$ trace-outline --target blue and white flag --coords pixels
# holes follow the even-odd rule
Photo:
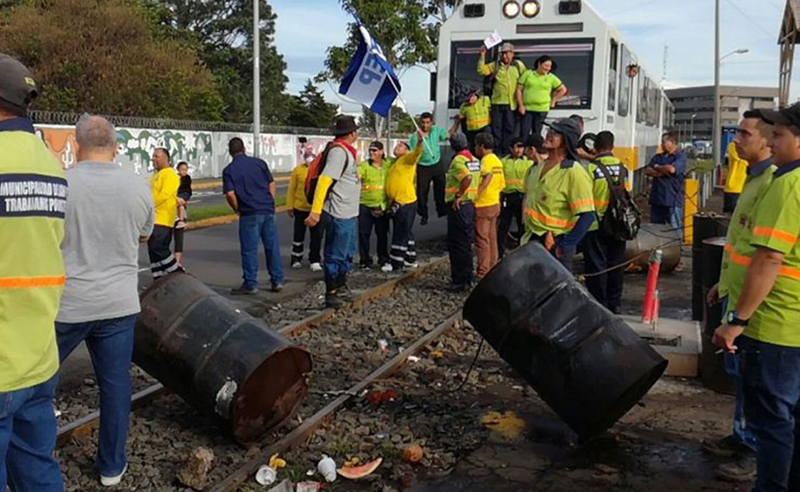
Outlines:
[[[356,20],[359,30],[362,36],[362,40],[348,69],[339,87],[339,93],[368,107],[377,114],[386,117],[388,112],[401,89],[399,79],[388,62],[381,48],[360,22],[357,18]]]

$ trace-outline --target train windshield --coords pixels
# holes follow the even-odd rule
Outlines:
[[[527,68],[532,68],[536,59],[545,54],[550,56],[556,63],[555,73],[570,90],[567,96],[558,102],[556,109],[590,109],[592,101],[592,90],[594,59],[594,39],[540,40],[513,40],[517,59],[521,59]],[[484,90],[486,81],[476,70],[479,52],[482,41],[459,41],[452,43],[448,108],[453,109],[459,108],[468,93],[473,90]],[[496,49],[487,54],[487,59],[495,59],[499,54]]]

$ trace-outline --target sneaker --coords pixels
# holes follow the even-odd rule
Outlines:
[[[702,442],[703,450],[714,456],[724,458],[731,458],[742,452],[749,451],[749,448],[742,444],[738,439],[731,435],[718,439],[707,439]]]
[[[115,476],[106,476],[100,475],[100,481],[102,485],[107,487],[114,486],[118,485],[121,481],[123,476],[127,470],[128,464],[127,466],[127,462],[121,473]]]
[[[389,273],[393,271],[393,266],[390,264],[386,264],[381,267],[381,271],[387,273]]]
[[[272,284],[270,291],[273,292],[277,293],[282,291],[284,287],[283,284]]]
[[[254,295],[258,293],[258,288],[254,287],[248,287],[244,284],[239,287],[231,289],[230,292],[231,295]]]
[[[409,268],[416,268],[420,265],[416,262],[410,262],[404,261],[404,267]]]
[[[315,262],[310,264],[310,270],[314,272],[318,272],[322,271],[322,267],[320,263],[319,262]]]
[[[335,292],[325,294],[325,307],[330,308],[337,309],[341,307],[345,304],[346,300],[339,296]]]
[[[722,464],[716,468],[717,475],[720,479],[731,482],[749,482],[755,479],[757,474],[757,465],[755,455],[750,455],[735,462]]]
[[[302,268],[302,264],[300,261],[296,261],[291,264],[291,267],[294,269],[298,269]]]
[[[372,265],[368,263],[362,263],[361,262],[360,267],[363,270],[367,270],[371,269]]]

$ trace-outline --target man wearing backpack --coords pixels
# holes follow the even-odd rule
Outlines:
[[[611,186],[624,187],[627,177],[627,170],[620,160],[613,156],[614,136],[610,131],[603,131],[597,134],[594,146],[596,155],[587,168],[593,181],[593,195],[597,217],[583,240],[583,249],[585,258],[586,286],[598,302],[606,307],[613,313],[618,314],[623,290],[624,268],[619,268],[606,272],[606,270],[622,264],[624,260],[626,241],[603,230],[600,226],[612,200]]]
[[[345,303],[341,293],[346,290],[347,273],[351,270],[356,248],[356,233],[361,188],[356,161],[357,151],[353,146],[358,138],[357,133],[358,127],[353,116],[339,115],[335,120],[332,132],[335,137],[324,153],[314,188],[311,211],[305,223],[310,229],[322,221],[325,234],[325,241],[323,266],[326,288],[325,302],[326,307],[337,308]]]
[[[480,55],[477,67],[478,74],[487,78],[492,85],[491,96],[492,105],[490,118],[495,142],[502,150],[509,147],[511,140],[515,135],[517,120],[517,107],[516,92],[519,79],[526,69],[524,64],[518,60],[514,60],[514,47],[512,43],[505,42],[501,47],[501,56],[499,61],[489,63],[485,62],[486,48],[482,46],[480,50]]]

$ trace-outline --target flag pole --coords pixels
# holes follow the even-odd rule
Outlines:
[[[407,109],[408,106],[401,94],[401,90],[397,85],[391,75],[387,74],[387,77],[390,81],[393,87],[397,93],[397,97],[403,104]],[[428,142],[426,139],[422,138],[422,143],[428,151],[428,152],[432,154],[432,151]],[[421,133],[421,130],[416,121],[416,120],[412,114],[411,118],[414,125],[417,131]],[[388,123],[389,132],[391,128],[391,120]],[[391,115],[391,112],[388,113]]]

